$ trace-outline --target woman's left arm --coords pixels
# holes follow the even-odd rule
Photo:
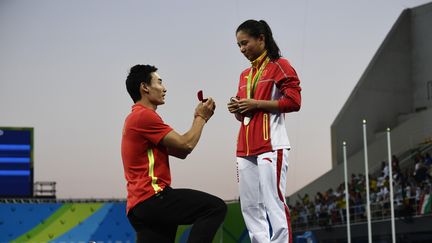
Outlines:
[[[275,76],[275,82],[276,86],[279,90],[282,95],[278,100],[265,100],[247,99],[243,99],[238,102],[238,111],[242,114],[246,114],[252,112],[256,110],[261,110],[271,112],[276,112],[285,113],[299,111],[301,106],[301,92],[300,81],[294,69],[287,61],[278,64],[279,71]]]

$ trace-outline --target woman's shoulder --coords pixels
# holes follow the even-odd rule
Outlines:
[[[275,66],[274,68],[281,71],[286,72],[291,72],[295,71],[293,67],[289,61],[285,58],[279,58],[272,61],[272,62]]]
[[[272,62],[276,64],[283,65],[290,65],[290,61],[289,63],[288,59],[281,57],[279,58],[272,61]]]

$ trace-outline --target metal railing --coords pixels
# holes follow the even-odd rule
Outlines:
[[[34,183],[33,189],[33,193],[34,197],[47,198],[56,198],[56,182],[52,181],[38,181]]]
[[[301,211],[291,216],[293,231],[296,232],[321,228],[346,224],[346,212],[345,208],[335,208],[331,210],[324,210],[318,213],[306,213],[305,211]],[[400,201],[395,201],[395,217],[400,219],[409,220],[414,217],[429,215],[432,213],[422,214],[418,211],[419,201],[414,197],[406,199],[404,203]],[[371,221],[377,221],[386,220],[390,218],[391,213],[390,208],[390,202],[388,199],[380,202],[371,203],[370,207],[371,211]],[[362,223],[367,221],[366,214],[365,204],[350,206],[350,224]]]

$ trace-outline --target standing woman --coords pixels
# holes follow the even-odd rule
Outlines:
[[[237,144],[237,163],[239,175],[239,190],[242,212],[252,243],[283,242],[292,242],[289,210],[285,201],[286,176],[290,146],[285,125],[285,113],[294,112],[300,110],[301,98],[299,80],[295,70],[286,59],[282,58],[278,47],[272,35],[271,29],[265,21],[247,20],[238,27],[236,31],[237,43],[243,55],[251,62],[251,66],[241,73],[236,97],[231,98],[227,108],[241,123]]]

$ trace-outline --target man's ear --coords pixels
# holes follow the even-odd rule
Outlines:
[[[140,86],[140,90],[141,89],[146,93],[150,92],[149,91],[147,84],[146,85],[143,81]]]

